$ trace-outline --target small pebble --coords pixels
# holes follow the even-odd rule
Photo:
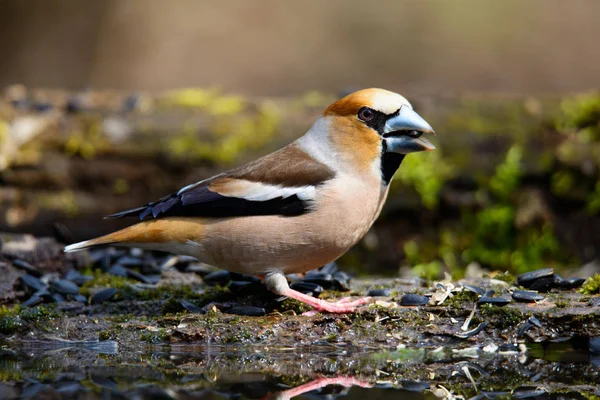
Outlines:
[[[510,303],[511,301],[512,300],[500,297],[487,297],[485,296],[480,298],[477,302],[478,305],[488,304],[497,306],[501,307],[506,305]]]
[[[116,288],[108,288],[101,290],[93,295],[91,296],[90,301],[91,304],[100,304],[112,298],[118,291]]]
[[[547,394],[547,391],[543,389],[539,388],[528,387],[525,387],[521,388],[517,388],[513,390],[512,395],[513,397],[517,399],[521,399],[537,397],[542,396]]]
[[[265,309],[260,307],[250,306],[241,306],[239,307],[234,307],[229,310],[228,313],[237,315],[248,316],[264,316],[266,313]]]
[[[231,275],[229,271],[223,270],[218,270],[213,272],[212,272],[207,275],[203,277],[204,282],[210,286],[223,285],[231,280]]]
[[[402,296],[400,301],[400,305],[405,306],[424,306],[428,304],[429,300],[430,299],[426,296],[421,295],[417,294],[406,294]]]
[[[367,294],[367,296],[376,297],[389,297],[392,293],[393,292],[389,289],[371,289]]]
[[[543,300],[545,297],[537,292],[531,291],[518,290],[514,290],[512,294],[512,298],[516,301],[521,302],[527,302],[532,303],[534,302]]]
[[[42,273],[36,269],[30,264],[25,261],[19,259],[15,259],[12,261],[12,265],[17,268],[24,271],[33,276],[38,277],[38,278],[42,276]]]
[[[56,292],[64,294],[79,294],[79,287],[71,281],[60,279],[52,282],[51,281],[50,288]]]

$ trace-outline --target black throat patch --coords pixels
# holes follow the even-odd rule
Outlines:
[[[397,153],[387,152],[387,144],[384,138],[382,145],[381,166],[382,180],[384,185],[388,185],[399,167],[404,159],[405,155]]]

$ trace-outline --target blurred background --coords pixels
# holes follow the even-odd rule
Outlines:
[[[546,266],[587,274],[600,270],[600,186],[598,182],[600,159],[600,45],[600,2],[593,0],[551,0],[371,1],[311,0],[299,2],[225,0],[217,2],[189,0],[0,0],[0,87],[5,88],[0,103],[0,231],[53,235],[63,241],[81,240],[121,227],[124,221],[102,221],[101,216],[156,199],[187,184],[265,154],[303,134],[325,106],[350,90],[379,86],[405,95],[438,132],[435,152],[407,157],[396,177],[387,206],[371,233],[339,262],[354,271],[394,275],[415,274],[431,278],[449,272],[457,277],[480,270],[520,272]]]

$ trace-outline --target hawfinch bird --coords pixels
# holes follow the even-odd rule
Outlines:
[[[366,89],[351,94],[329,105],[304,136],[279,150],[238,168],[189,185],[175,193],[141,207],[114,214],[109,217],[136,217],[140,220],[137,224],[104,236],[67,246],[64,251],[70,252],[103,245],[115,245],[165,251],[195,257],[203,262],[234,272],[264,277],[264,284],[275,294],[295,299],[312,306],[315,310],[336,313],[352,312],[359,306],[370,302],[369,298],[354,300],[344,299],[334,303],[312,297],[291,289],[284,274],[303,273],[329,263],[344,254],[364,236],[379,215],[386,199],[390,182],[405,156],[409,153],[432,150],[436,147],[422,135],[434,133],[432,127],[412,109],[411,105],[403,96],[381,89]]]

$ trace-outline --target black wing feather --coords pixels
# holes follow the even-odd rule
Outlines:
[[[136,216],[141,220],[145,219],[171,216],[192,217],[233,217],[259,215],[272,215],[295,216],[303,214],[309,211],[309,205],[307,201],[301,200],[295,195],[284,198],[276,198],[264,201],[253,201],[240,198],[223,196],[218,193],[210,191],[208,186],[204,185],[188,189],[179,194],[168,195],[157,201],[144,206],[110,215],[106,218],[118,218]]]

